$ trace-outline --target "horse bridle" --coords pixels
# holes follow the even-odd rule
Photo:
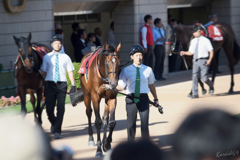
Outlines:
[[[172,28],[171,28],[173,36],[174,36],[174,42],[171,41],[173,40],[167,41],[165,43],[166,44],[170,44],[171,46],[171,51],[174,52],[175,52],[176,44],[177,41],[176,34]],[[166,39],[168,40],[170,38]],[[169,33],[169,35],[170,35],[170,34]]]
[[[98,69],[101,77],[100,77],[102,81],[106,82],[107,84],[109,81],[109,79],[108,75],[112,73],[118,75],[118,73],[116,71],[108,72],[108,67],[107,62],[105,57],[105,63],[104,61],[105,65],[106,78],[105,78],[101,75],[100,68],[100,59],[99,57],[98,64]],[[109,53],[111,54],[104,53],[103,54],[99,54],[101,57],[101,55],[110,56],[108,55],[113,56],[120,56],[117,54],[113,54]],[[117,80],[118,82],[118,77]]]
[[[34,64],[34,60],[32,56],[22,56],[20,52],[19,55],[24,67],[26,68],[26,64],[25,64],[24,60],[29,59],[31,59],[31,64],[33,68]]]

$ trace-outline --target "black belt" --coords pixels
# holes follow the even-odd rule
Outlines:
[[[206,60],[210,58],[208,57],[202,57],[204,58],[199,58],[195,60],[198,61],[200,59],[206,59]]]
[[[143,96],[147,96],[149,94],[145,93],[140,93],[140,97]],[[133,93],[129,94],[129,96],[134,96],[135,94],[136,93]]]

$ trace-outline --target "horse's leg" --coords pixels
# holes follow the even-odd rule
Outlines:
[[[88,119],[88,133],[89,137],[88,146],[95,146],[95,144],[93,136],[93,131],[91,123],[92,110],[91,105],[91,99],[89,94],[85,94],[84,97],[84,101],[86,108],[86,112]]]
[[[37,122],[40,126],[42,124],[42,120],[41,117],[43,108],[41,107],[42,93],[42,88],[41,88],[36,91],[37,95],[37,105],[36,110],[37,118]]]
[[[97,130],[97,148],[96,157],[102,157],[103,153],[102,155],[101,142],[100,135],[100,131],[102,124],[102,122],[99,111],[100,111],[99,107],[100,99],[99,95],[95,93],[91,93],[91,97],[93,104],[95,115],[96,119],[95,120],[95,126]]]
[[[18,93],[20,97],[21,101],[21,112],[25,118],[27,112],[26,107],[26,90],[23,86],[19,85],[18,88]]]
[[[35,99],[34,92],[32,90],[28,90],[28,91],[30,95],[30,100],[33,108],[34,114],[34,119],[37,124],[37,118],[35,105],[36,97]]]
[[[106,153],[107,150],[105,146],[106,142],[107,127],[108,126],[109,116],[109,107],[108,103],[109,99],[107,97],[105,100],[105,109],[104,114],[102,118],[103,122],[104,134],[102,142],[103,144],[103,149]]]
[[[109,133],[108,138],[107,138],[105,143],[103,144],[104,146],[104,148],[107,152],[107,150],[111,149],[112,135],[114,129],[116,125],[115,116],[116,102],[117,104],[116,100],[117,101],[116,99],[117,98],[108,100],[109,111],[110,113],[109,129]]]
[[[218,68],[217,62],[217,58],[216,54],[219,54],[220,50],[219,48],[219,50],[215,52],[211,63],[212,63],[212,79],[211,80],[214,84],[214,82]]]
[[[233,44],[231,49],[231,47],[228,46],[230,46],[229,43],[225,43],[223,47],[226,54],[229,62],[229,66],[231,75],[231,81],[230,88],[228,93],[233,93],[234,79],[234,65],[233,50]]]

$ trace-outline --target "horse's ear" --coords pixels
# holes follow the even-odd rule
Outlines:
[[[28,36],[28,40],[30,43],[31,39],[31,31]]]
[[[15,41],[15,42],[17,46],[20,40],[16,37],[13,35],[13,37]]]
[[[119,45],[118,44],[116,51],[118,55],[120,52],[121,44],[120,42]]]
[[[105,45],[105,49],[109,49],[109,45],[106,43]]]

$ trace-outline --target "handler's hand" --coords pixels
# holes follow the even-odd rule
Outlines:
[[[148,49],[146,47],[145,49],[144,47],[144,51],[146,54]]]
[[[154,106],[157,107],[159,104],[158,100],[154,100],[154,104],[155,102]]]
[[[104,88],[109,89],[109,84],[103,84],[103,88],[106,89]]]
[[[207,67],[208,66],[212,63],[211,62],[209,59],[206,63]]]
[[[181,51],[180,54],[180,56],[183,56],[184,55],[184,51]]]
[[[72,86],[69,93],[73,93],[76,92],[76,86]]]

